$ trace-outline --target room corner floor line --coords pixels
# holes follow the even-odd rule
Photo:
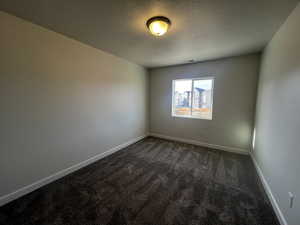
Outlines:
[[[225,146],[213,144],[207,143],[189,139],[182,138],[170,136],[165,135],[156,133],[149,133],[149,136],[151,136],[166,139],[180,142],[197,145],[199,146],[206,147],[214,149],[216,149],[224,151],[236,153],[240,154],[249,155],[249,151],[245,149],[238,148]]]
[[[250,153],[250,155],[256,170],[261,182],[263,185],[265,191],[269,199],[279,221],[281,225],[288,225],[288,224],[277,202],[267,181],[264,176],[263,172],[262,171],[253,154],[254,153]]]
[[[145,133],[145,135],[138,137],[119,145],[99,154],[79,163],[67,168],[49,176],[39,180],[33,183],[23,187],[13,192],[6,195],[0,197],[0,206],[4,205],[37,189],[52,182],[80,169],[105,157],[111,155],[111,154],[120,150],[145,138],[149,135]]]

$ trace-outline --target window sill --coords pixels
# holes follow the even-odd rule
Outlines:
[[[208,120],[212,120],[212,118],[203,117],[189,116],[174,115],[171,116],[173,117],[184,118],[193,119]]]

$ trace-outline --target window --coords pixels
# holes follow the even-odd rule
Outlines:
[[[197,78],[195,79],[185,79],[173,80],[172,101],[172,116],[177,117],[184,117],[191,118],[206,119],[211,120],[212,118],[213,93],[213,88],[214,78]]]

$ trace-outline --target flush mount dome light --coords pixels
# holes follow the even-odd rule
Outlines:
[[[157,16],[149,19],[146,24],[150,32],[155,36],[161,36],[165,34],[168,30],[171,24],[171,22],[168,18],[161,16]]]

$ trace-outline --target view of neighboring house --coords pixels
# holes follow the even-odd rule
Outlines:
[[[175,102],[176,108],[189,107],[191,106],[191,91],[186,91],[183,93],[176,91],[175,94]]]
[[[194,88],[193,104],[193,108],[201,108],[203,109],[208,108],[206,109],[210,108],[211,104],[211,90],[207,90],[200,88]]]
[[[174,103],[176,114],[181,115],[190,115],[191,111],[191,107],[192,108],[192,112],[193,114],[206,112],[210,112],[211,102],[212,101],[211,96],[211,89],[207,90],[202,88],[195,87],[197,88],[194,88],[193,96],[191,92],[192,91],[185,91],[183,92],[175,91],[174,98]]]

